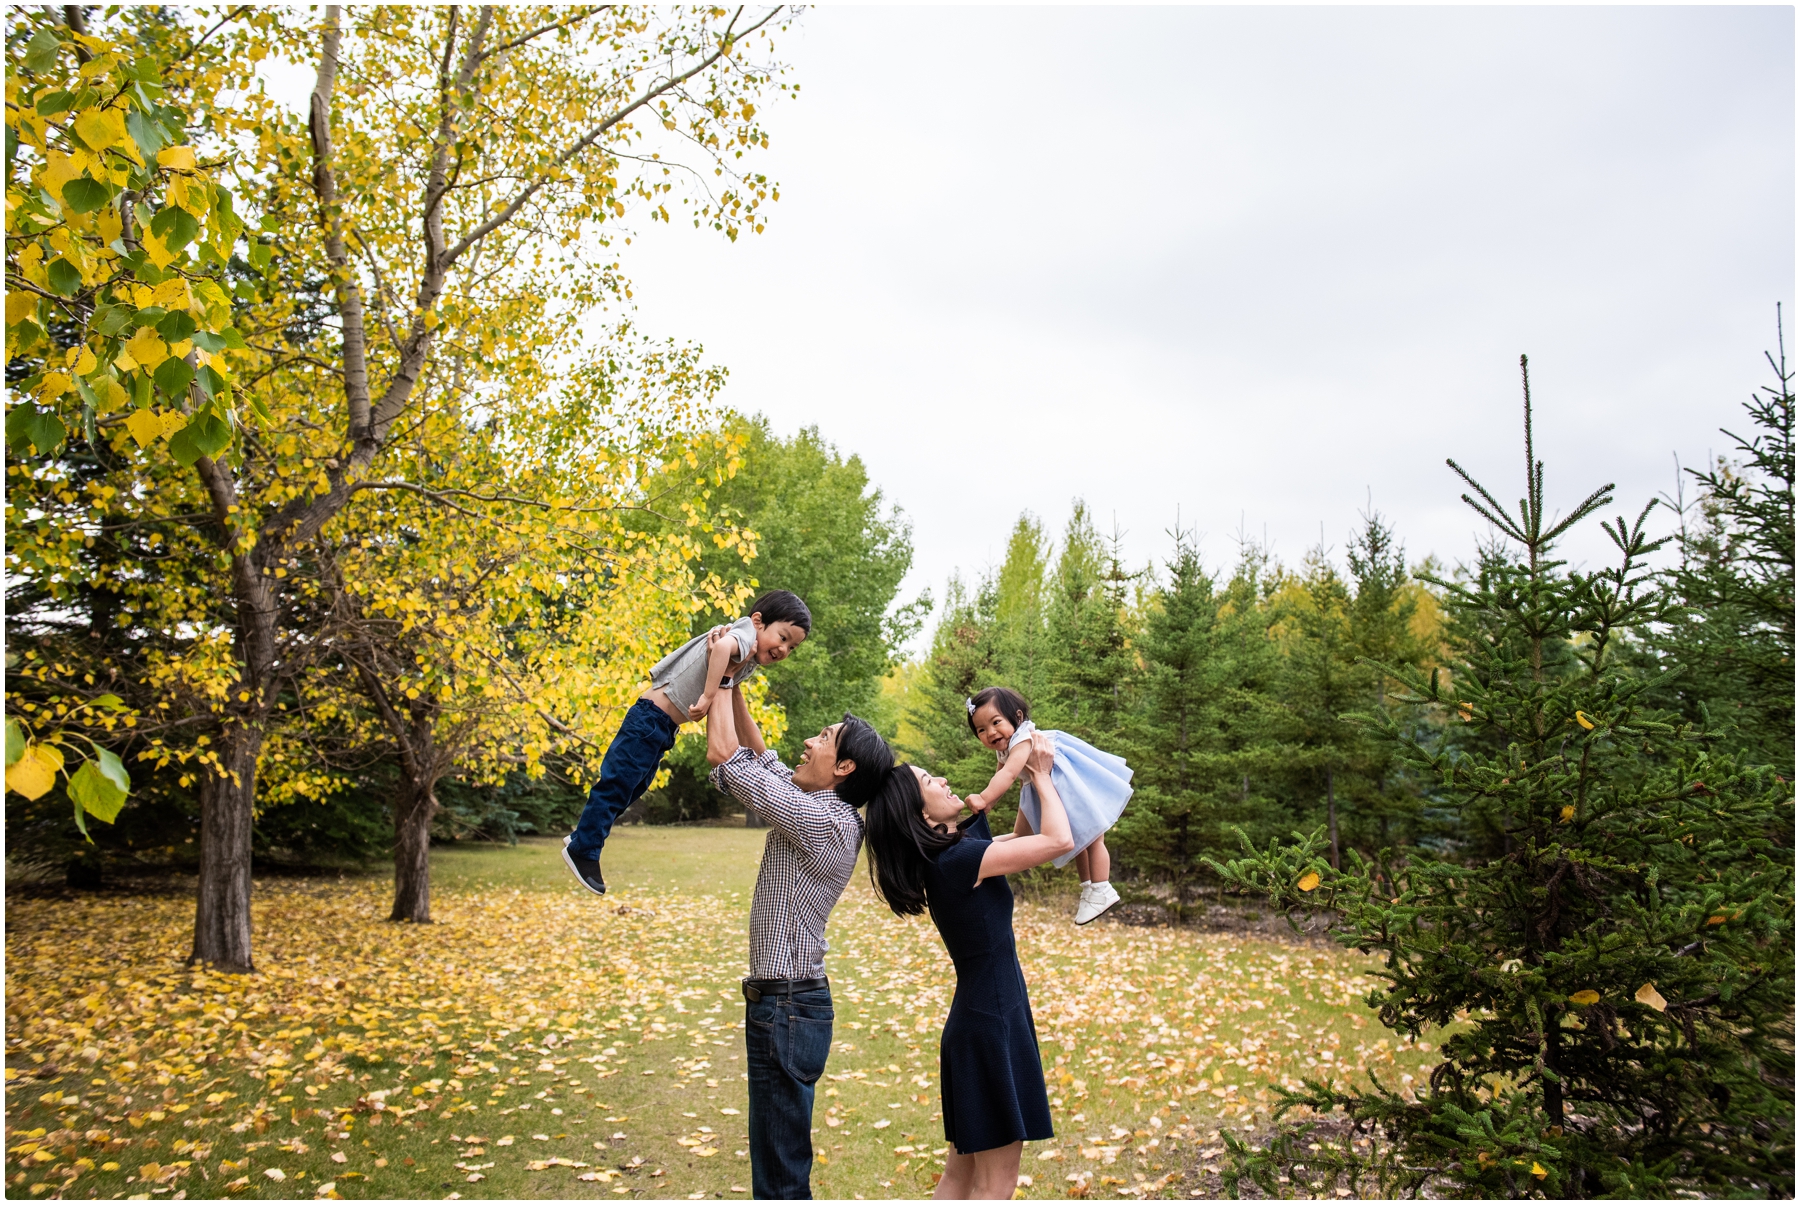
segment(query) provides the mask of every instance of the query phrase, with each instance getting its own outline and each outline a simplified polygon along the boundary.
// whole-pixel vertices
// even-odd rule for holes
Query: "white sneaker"
[[[1120,901],[1120,897],[1109,882],[1101,882],[1084,889],[1075,917],[1075,924],[1086,925],[1101,916]]]

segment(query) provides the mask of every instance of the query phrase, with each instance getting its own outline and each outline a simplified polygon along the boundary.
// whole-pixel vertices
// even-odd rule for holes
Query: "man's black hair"
[[[810,635],[812,618],[809,608],[799,596],[788,590],[772,590],[757,599],[746,612],[746,616],[760,613],[765,627],[776,622],[790,622]]]
[[[855,770],[834,788],[840,798],[854,807],[864,807],[881,787],[894,767],[894,756],[888,744],[869,723],[849,713],[845,713],[837,734],[836,756],[838,761],[849,760],[855,762]]]

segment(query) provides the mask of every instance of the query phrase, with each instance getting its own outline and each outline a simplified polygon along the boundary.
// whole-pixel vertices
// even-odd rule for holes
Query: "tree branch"
[[[727,26],[717,49],[687,70],[647,89],[643,95],[601,122],[552,160],[551,168],[523,189],[496,214],[470,231],[447,254],[447,266],[467,251],[470,246],[507,223],[538,191],[552,180],[556,170],[570,161],[622,120],[704,71],[724,57],[728,49],[737,39],[731,28],[743,11],[741,5]],[[763,18],[745,30],[742,36],[747,36],[771,21],[783,10],[778,6]]]

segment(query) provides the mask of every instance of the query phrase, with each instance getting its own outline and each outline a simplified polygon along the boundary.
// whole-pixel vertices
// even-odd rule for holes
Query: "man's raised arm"
[[[743,746],[749,748],[753,755],[760,758],[766,749],[759,727],[750,714],[741,687],[737,687],[732,690],[732,712],[738,738]]]

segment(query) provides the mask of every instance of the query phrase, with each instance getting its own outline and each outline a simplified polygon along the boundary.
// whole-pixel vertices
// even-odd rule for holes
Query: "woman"
[[[1073,849],[1071,830],[1051,776],[1054,749],[1048,737],[1034,734],[1024,773],[1041,800],[1042,830],[1036,835],[992,837],[985,814],[958,823],[965,807],[943,780],[911,765],[896,766],[867,808],[870,873],[879,894],[898,915],[915,915],[928,908],[955,966],[958,984],[940,1044],[940,1090],[948,1153],[946,1170],[933,1196],[942,1199],[1009,1199],[1016,1188],[1023,1141],[1050,1139],[1053,1133],[1034,1024],[1012,930],[1013,897],[1004,875],[1054,860]]]

